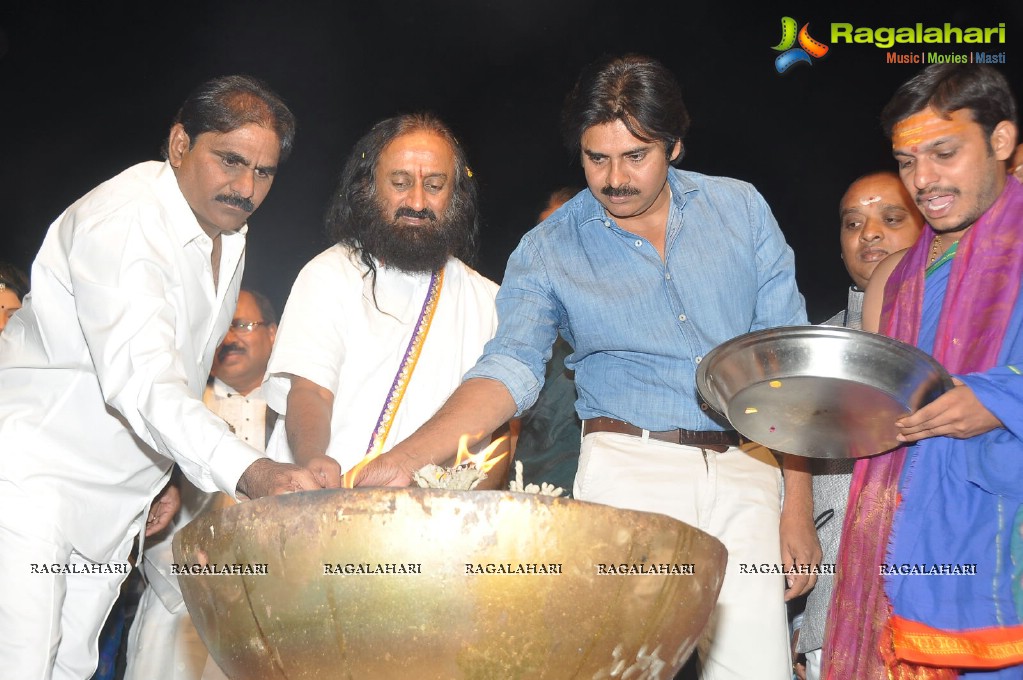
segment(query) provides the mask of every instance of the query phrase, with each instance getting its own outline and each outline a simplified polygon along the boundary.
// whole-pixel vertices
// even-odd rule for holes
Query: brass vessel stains
[[[711,613],[723,580],[726,552],[719,540],[669,517],[566,499],[499,491],[446,491],[426,489],[344,489],[298,493],[246,502],[200,516],[177,534],[174,543],[175,562],[190,573],[178,577],[189,613],[216,661],[232,680],[348,680],[408,678],[446,680],[521,680],[622,677],[671,679],[692,650]]]

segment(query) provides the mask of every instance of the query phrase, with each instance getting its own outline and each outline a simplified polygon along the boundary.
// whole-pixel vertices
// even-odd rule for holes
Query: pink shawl
[[[878,566],[887,562],[892,522],[899,499],[899,482],[906,456],[905,447],[857,461],[853,475],[838,562],[836,582],[825,639],[823,677],[833,680],[884,678],[955,678],[956,670],[918,666],[897,660],[889,620],[891,612]],[[933,350],[934,357],[953,374],[983,371],[995,365],[1019,290],[1023,264],[1023,248],[1019,247],[1023,217],[1023,187],[1010,176],[1000,196],[962,238],[952,263]],[[916,345],[922,311],[925,268],[934,231],[929,226],[892,273],[885,287],[881,326],[885,335]]]

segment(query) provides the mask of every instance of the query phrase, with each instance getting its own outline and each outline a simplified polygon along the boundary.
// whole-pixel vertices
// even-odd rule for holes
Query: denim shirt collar
[[[688,193],[699,191],[699,186],[683,172],[673,172],[669,169],[667,176],[667,181],[671,191],[671,207],[669,212],[666,242],[670,243],[681,227],[682,223],[680,217],[688,201]],[[611,216],[607,215],[603,206],[590,189],[585,189],[587,196],[584,204],[581,209],[580,228],[592,222],[598,222],[602,224],[609,220],[612,227],[622,229]]]
[[[577,412],[581,418],[604,416],[624,420],[649,430],[722,428],[699,407],[695,381],[697,366],[714,347],[741,334],[770,326],[806,324],[803,302],[795,285],[793,257],[764,199],[749,185],[741,181],[670,169],[672,199],[667,222],[667,240],[662,258],[657,256],[648,241],[619,228],[606,215],[599,201],[586,189],[526,234],[510,258],[496,303],[500,321],[496,335],[477,364],[463,379],[478,377],[498,380],[507,387],[520,412],[534,403],[544,381],[552,344],[560,331],[573,350],[566,363],[576,370]]]

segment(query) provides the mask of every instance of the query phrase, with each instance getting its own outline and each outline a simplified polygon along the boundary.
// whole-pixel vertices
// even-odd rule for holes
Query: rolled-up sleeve
[[[489,378],[503,383],[515,401],[519,415],[536,401],[544,380],[544,370],[558,332],[559,304],[553,292],[544,261],[527,234],[509,258],[504,279],[496,298],[496,303],[499,325],[495,337],[488,342],[480,359],[463,378]]]

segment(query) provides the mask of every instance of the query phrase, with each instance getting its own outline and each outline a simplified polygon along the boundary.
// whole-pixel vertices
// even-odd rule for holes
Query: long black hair
[[[397,138],[416,131],[430,131],[448,141],[454,155],[455,169],[454,185],[448,211],[460,224],[459,234],[450,254],[464,262],[473,263],[477,253],[479,233],[478,189],[467,162],[464,150],[447,125],[432,113],[412,113],[389,118],[377,123],[357,142],[344,168],[326,216],[326,227],[328,235],[335,243],[347,245],[360,254],[363,262],[375,276],[373,256],[363,248],[363,237],[366,224],[359,212],[375,205],[375,170],[381,154],[387,145]]]

